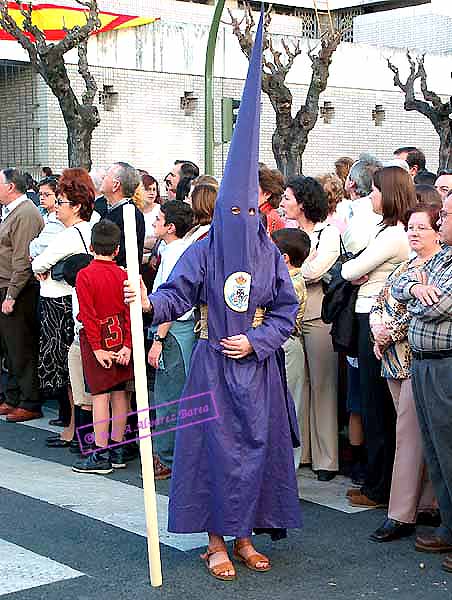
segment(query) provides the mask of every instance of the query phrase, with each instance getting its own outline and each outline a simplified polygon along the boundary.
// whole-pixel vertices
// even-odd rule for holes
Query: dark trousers
[[[154,405],[159,407],[155,409],[156,417],[163,425],[154,427],[153,445],[155,454],[159,456],[161,462],[167,467],[172,469],[173,465],[175,440],[175,427],[177,420],[177,415],[180,408],[179,403],[174,401],[180,401],[186,378],[185,367],[182,352],[177,340],[172,334],[168,333],[164,341],[162,353],[164,368],[155,371],[154,394]],[[160,429],[165,433],[159,433]]]
[[[16,300],[13,313],[7,316],[0,312],[0,339],[5,357],[8,370],[8,383],[5,391],[6,401],[9,405],[39,412],[42,404],[40,399],[38,374],[39,336],[39,323],[37,319],[37,309],[39,298],[39,285],[31,281],[22,291]],[[3,288],[0,292],[0,299],[3,303],[7,291]]]
[[[451,431],[452,419],[452,358],[427,360],[413,360],[412,369],[412,384],[419,424],[423,439],[424,449],[428,470],[439,506],[442,520],[441,535],[447,542],[452,543],[452,435]]]
[[[368,456],[368,470],[365,482],[362,490],[365,495],[376,502],[388,502],[390,493],[395,450],[395,438],[396,416],[391,395],[385,379],[381,375],[381,363],[374,355],[369,322],[369,315],[364,313],[357,313],[358,325],[358,350],[360,389],[362,408],[362,413]]]

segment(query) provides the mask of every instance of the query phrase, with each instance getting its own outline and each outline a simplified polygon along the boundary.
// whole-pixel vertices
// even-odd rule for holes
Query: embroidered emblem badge
[[[224,296],[227,306],[236,312],[245,312],[248,310],[251,280],[251,274],[244,272],[237,272],[230,275],[227,279],[224,285]]]

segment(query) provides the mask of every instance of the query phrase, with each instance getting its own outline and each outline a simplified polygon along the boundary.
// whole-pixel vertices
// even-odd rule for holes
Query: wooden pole
[[[149,562],[151,586],[156,587],[162,586],[162,576],[159,541],[156,496],[154,477],[152,442],[148,414],[149,406],[144,345],[143,323],[140,290],[140,283],[136,229],[135,208],[133,204],[127,204],[123,209],[128,279],[133,289],[137,291],[136,300],[130,304],[131,329],[132,335],[136,401],[139,420],[144,427],[139,427],[142,472]]]

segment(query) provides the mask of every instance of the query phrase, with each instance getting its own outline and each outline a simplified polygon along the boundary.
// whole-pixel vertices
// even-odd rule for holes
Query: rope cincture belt
[[[206,340],[208,339],[208,307],[205,303],[200,306],[200,320],[196,324],[195,329],[195,333],[199,334],[199,338]],[[252,325],[253,328],[256,328],[263,324],[264,319],[265,315],[265,309],[261,307],[257,307],[253,320]]]

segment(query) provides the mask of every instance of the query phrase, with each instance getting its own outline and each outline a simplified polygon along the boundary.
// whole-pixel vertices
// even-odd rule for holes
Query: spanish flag
[[[67,35],[63,28],[70,29],[76,26],[83,26],[86,22],[86,9],[79,7],[64,7],[52,4],[34,4],[32,14],[32,22],[44,32],[47,40],[52,41],[58,41],[63,39]],[[145,18],[108,12],[99,12],[99,18],[101,26],[94,34],[154,23],[159,18]],[[19,3],[15,2],[8,2],[9,13],[21,29],[24,18],[21,14],[19,8]],[[0,40],[14,40],[15,38],[0,28]],[[28,9],[28,3],[20,3],[23,9]]]

